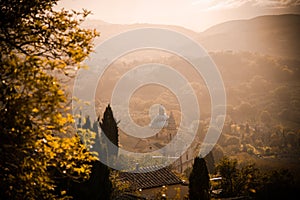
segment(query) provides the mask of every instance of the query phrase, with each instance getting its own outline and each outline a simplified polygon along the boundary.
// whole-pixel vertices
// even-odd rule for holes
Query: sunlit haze
[[[198,31],[202,31],[215,24],[231,20],[242,19],[247,19],[262,15],[293,13],[300,13],[300,0],[214,0],[163,0],[165,1],[154,0],[150,1],[146,0],[108,0],[84,0],[64,0],[58,3],[57,8],[62,8],[79,10],[84,8],[93,12],[89,19],[98,19],[110,23],[125,24],[142,23],[168,24],[181,26]]]

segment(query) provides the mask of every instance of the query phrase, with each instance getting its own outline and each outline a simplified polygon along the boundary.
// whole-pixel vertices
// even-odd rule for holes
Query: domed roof
[[[161,105],[159,108],[159,112],[158,115],[155,116],[151,122],[150,125],[151,128],[160,129],[168,126],[168,121],[169,117],[165,114],[164,109]]]

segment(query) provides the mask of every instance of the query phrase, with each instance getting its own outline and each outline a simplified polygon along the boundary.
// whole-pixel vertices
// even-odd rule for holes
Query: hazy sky
[[[92,11],[93,15],[90,16],[91,19],[99,19],[111,23],[125,24],[138,23],[145,23],[168,24],[178,25],[198,31],[202,31],[211,26],[218,23],[230,20],[239,19],[246,19],[261,15],[270,14],[296,13],[300,14],[300,0],[61,0],[58,6],[58,8],[64,7],[68,9],[73,9],[78,10],[82,8],[85,8]]]

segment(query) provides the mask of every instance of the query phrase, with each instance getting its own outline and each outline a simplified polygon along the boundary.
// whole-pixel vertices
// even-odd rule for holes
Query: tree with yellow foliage
[[[87,179],[91,170],[90,162],[95,159],[85,148],[78,137],[74,134],[73,119],[68,110],[66,94],[58,78],[68,74],[70,70],[81,68],[81,63],[93,49],[93,40],[98,34],[93,30],[80,29],[80,24],[90,12],[84,10],[80,12],[61,10],[56,12],[53,8],[59,0],[11,0],[0,2],[0,49],[1,53],[0,82],[0,181],[0,197],[6,199],[61,199],[68,198],[68,193],[65,189],[57,187],[55,180],[66,177],[73,181],[81,182]],[[57,171],[53,177],[53,168]]]

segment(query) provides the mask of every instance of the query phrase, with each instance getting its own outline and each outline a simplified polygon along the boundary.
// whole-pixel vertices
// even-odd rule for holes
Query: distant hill
[[[193,38],[197,38],[198,34],[198,33],[180,26],[170,25],[150,24],[143,23],[133,24],[115,24],[107,23],[101,20],[88,20],[83,23],[83,27],[92,28],[96,28],[99,33],[100,31],[100,36],[97,40],[96,42],[97,44],[117,34],[119,34],[123,32],[140,28],[157,28],[170,29],[186,35]]]
[[[112,36],[128,30],[140,28],[151,27],[171,29],[187,35],[199,42],[209,51],[225,51],[229,50],[236,51],[243,51],[258,52],[264,54],[268,54],[283,57],[298,58],[300,53],[300,15],[290,14],[283,15],[272,15],[262,16],[247,20],[241,20],[229,21],[212,27],[203,32],[199,33],[193,31],[179,26],[169,25],[145,24],[127,24],[123,25],[117,24],[112,24],[99,20],[89,20],[83,23],[83,27],[96,28],[101,33],[101,37],[96,42],[97,44]]]
[[[201,33],[197,40],[207,49],[210,51],[230,50],[237,51],[247,51],[263,53],[282,57],[299,58],[300,50],[300,15],[287,14],[285,15],[274,15],[262,16],[247,20],[238,20],[226,22],[212,27]]]

